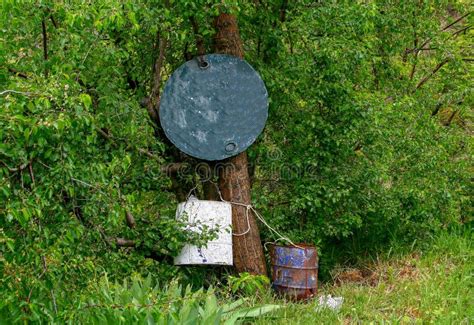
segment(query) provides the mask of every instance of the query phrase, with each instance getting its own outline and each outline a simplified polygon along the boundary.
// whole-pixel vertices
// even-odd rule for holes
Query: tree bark
[[[264,254],[257,223],[254,215],[251,210],[247,211],[247,208],[242,206],[232,205],[232,222],[234,234],[246,234],[238,236],[233,235],[233,254],[234,262],[237,272],[248,272],[254,274],[267,274]],[[248,168],[247,154],[244,152],[225,161],[225,168],[220,168],[219,173],[219,187],[223,197],[225,200],[245,204],[251,204],[250,187],[250,182]],[[214,49],[216,53],[223,53],[243,58],[243,50],[238,28],[236,17],[229,14],[221,13],[215,21],[216,34],[214,38]],[[247,212],[249,220],[247,221]]]

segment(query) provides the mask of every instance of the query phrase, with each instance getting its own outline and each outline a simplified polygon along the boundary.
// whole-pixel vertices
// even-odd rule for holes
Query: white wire
[[[180,218],[186,213],[186,209],[188,204],[191,200],[190,201],[193,191],[195,195],[196,193],[197,185],[191,189],[188,194],[186,198],[186,200],[180,214],[179,213],[179,218]],[[188,222],[191,221],[189,220],[190,216],[188,214]],[[194,222],[194,217],[193,220]]]

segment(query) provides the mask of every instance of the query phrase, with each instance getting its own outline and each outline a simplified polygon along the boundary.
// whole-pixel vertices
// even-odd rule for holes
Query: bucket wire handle
[[[191,189],[186,197],[186,200],[182,209],[181,210],[181,214],[180,212],[179,217],[180,219],[185,212],[188,204],[188,203],[192,202],[191,201],[192,194],[194,193],[196,198],[197,194],[196,189],[197,189],[197,185]],[[188,214],[188,221],[189,223],[189,218],[190,216]]]

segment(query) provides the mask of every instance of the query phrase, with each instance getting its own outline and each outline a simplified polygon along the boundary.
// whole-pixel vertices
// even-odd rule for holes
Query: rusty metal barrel
[[[298,244],[295,246],[273,245],[270,248],[272,275],[272,285],[275,291],[281,294],[297,300],[301,300],[308,299],[314,296],[317,292],[318,259],[316,246],[304,244]]]

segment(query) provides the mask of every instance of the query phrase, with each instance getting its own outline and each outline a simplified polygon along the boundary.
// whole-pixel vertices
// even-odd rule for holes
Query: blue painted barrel
[[[316,247],[312,245],[298,244],[294,246],[272,245],[270,249],[272,276],[272,286],[277,292],[298,300],[308,299],[314,296],[317,292],[318,259]]]

